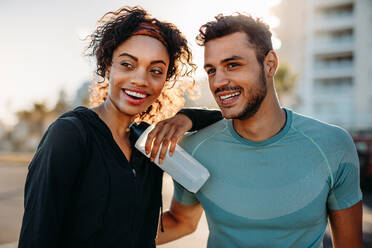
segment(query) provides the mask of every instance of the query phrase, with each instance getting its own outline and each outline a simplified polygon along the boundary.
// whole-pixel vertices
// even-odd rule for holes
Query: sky
[[[107,12],[125,6],[131,6],[140,5],[158,19],[174,23],[186,36],[190,43],[196,64],[202,68],[203,50],[195,44],[194,39],[200,26],[210,20],[219,13],[228,14],[239,11],[263,18],[269,25],[274,26],[279,25],[279,21],[274,17],[270,16],[269,8],[273,5],[278,4],[281,0],[231,0],[227,1],[207,0],[180,0],[176,1],[164,0],[107,0],[103,1],[93,0],[66,0],[62,1],[52,0],[0,0],[0,76],[1,89],[0,94],[0,122],[9,125],[16,123],[15,111],[22,109],[31,109],[33,103],[44,101],[50,106],[54,105],[62,88],[71,99],[82,83],[92,79],[95,63],[82,55],[87,42],[82,39],[94,30],[97,20]],[[279,46],[279,42],[274,39],[274,46]]]

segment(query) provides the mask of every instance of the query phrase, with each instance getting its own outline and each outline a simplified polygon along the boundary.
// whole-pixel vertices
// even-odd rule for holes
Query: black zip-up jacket
[[[116,247],[124,248],[155,247],[155,243],[161,202],[162,171],[137,150],[133,148],[130,163],[115,142],[109,129],[101,119],[92,111],[83,107],[79,107],[73,111],[66,113],[54,122],[49,128],[42,139],[35,155],[29,166],[25,189],[25,209],[19,243],[19,248],[75,248],[92,247],[103,248]],[[132,127],[130,137],[133,146],[136,139]]]

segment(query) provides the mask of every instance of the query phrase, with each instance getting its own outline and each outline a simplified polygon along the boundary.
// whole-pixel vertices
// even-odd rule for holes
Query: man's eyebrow
[[[209,64],[205,64],[204,66],[204,70],[205,69],[209,67],[213,67],[213,65]]]
[[[126,56],[131,58],[136,61],[138,61],[138,58],[128,53],[121,53],[118,57]]]
[[[221,64],[225,63],[232,60],[238,60],[243,59],[243,57],[235,55],[230,57],[229,57],[221,61]]]
[[[243,59],[243,57],[235,55],[230,57],[229,57],[222,60],[220,63],[221,64],[234,60],[238,60]],[[204,70],[205,69],[209,67],[213,67],[213,65],[209,64],[205,64],[204,66]]]

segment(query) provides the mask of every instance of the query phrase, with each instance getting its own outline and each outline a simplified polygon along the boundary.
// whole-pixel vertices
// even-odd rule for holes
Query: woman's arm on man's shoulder
[[[159,160],[162,161],[164,160],[169,147],[169,154],[171,155],[174,153],[176,145],[178,141],[186,132],[191,131],[196,131],[206,127],[219,121],[224,118],[219,110],[213,110],[194,108],[185,108],[181,110],[173,117],[159,122],[155,127],[149,134],[145,145],[146,153],[151,153],[150,159],[154,162],[160,148]]]
[[[179,114],[183,114],[187,116],[192,122],[192,127],[189,131],[197,131],[215,123],[219,121],[223,118],[222,114],[220,110],[211,110],[203,108],[183,108],[177,113]]]

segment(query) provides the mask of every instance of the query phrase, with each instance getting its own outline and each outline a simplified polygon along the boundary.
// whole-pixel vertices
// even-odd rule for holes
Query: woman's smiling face
[[[149,36],[141,35],[134,35],[125,41],[116,48],[113,53],[111,66],[108,68],[107,73],[109,81],[108,99],[112,102],[119,111],[126,115],[133,116],[143,112],[159,97],[166,81],[169,62],[169,56],[166,47],[158,40]]]

